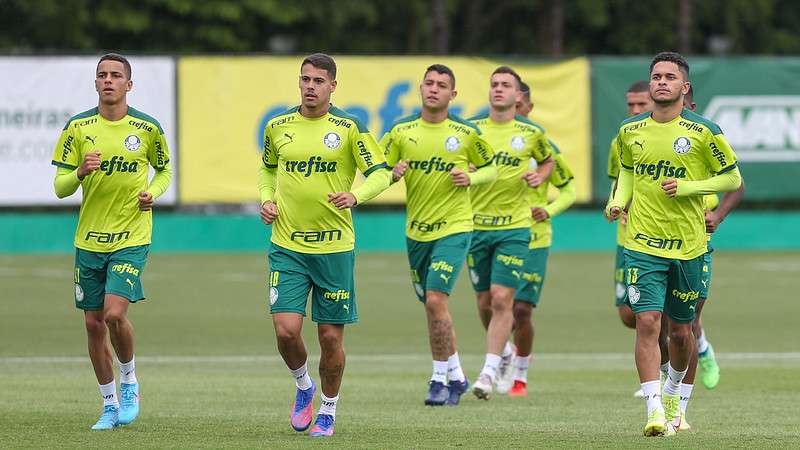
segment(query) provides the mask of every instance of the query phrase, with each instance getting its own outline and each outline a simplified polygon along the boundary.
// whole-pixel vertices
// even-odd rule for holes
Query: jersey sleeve
[[[74,127],[70,127],[68,123],[64,128],[54,149],[52,157],[52,165],[63,168],[73,170],[77,169],[81,163],[81,158],[79,145],[79,141],[76,136],[74,131]]]
[[[262,147],[262,162],[265,167],[273,169],[277,168],[278,162],[277,153],[274,149],[269,123],[265,127],[264,131]]]
[[[380,146],[383,150],[385,159],[387,164],[393,167],[401,159],[399,142],[393,128],[389,132],[385,133],[380,142]]]
[[[554,155],[554,151],[553,147],[551,143],[543,132],[538,134],[537,133],[535,145],[533,146],[532,153],[531,157],[537,161],[537,163],[541,163],[550,157]]]
[[[617,150],[619,157],[620,167],[629,171],[633,171],[633,157],[632,152],[630,148],[620,136],[617,136],[616,140],[617,144]]]
[[[158,170],[163,170],[170,161],[170,156],[167,142],[164,134],[160,127],[155,127],[152,135],[153,145],[149,147],[148,159],[152,167]]]
[[[493,161],[494,155],[494,151],[487,141],[483,137],[480,133],[476,133],[471,145],[467,149],[468,160],[478,168],[491,164]]]
[[[618,177],[620,168],[619,154],[617,141],[619,136],[615,136],[612,140],[610,146],[608,154],[608,162],[607,173],[610,178],[615,179]]]
[[[724,173],[735,168],[737,164],[736,155],[724,135],[721,132],[717,134],[711,134],[708,140],[708,145],[705,150],[704,155],[709,169],[715,174],[719,174]]]
[[[357,166],[364,176],[367,176],[375,170],[387,167],[386,160],[384,154],[370,132],[365,129],[358,129],[361,127],[353,127],[350,132],[351,151]]]
[[[561,153],[557,153],[552,156],[554,156],[555,165],[550,178],[550,182],[557,188],[561,188],[570,182],[574,177],[573,173]]]

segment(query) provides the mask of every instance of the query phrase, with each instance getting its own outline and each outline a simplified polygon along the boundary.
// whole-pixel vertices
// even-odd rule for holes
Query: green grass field
[[[471,448],[598,447],[639,448],[647,446],[694,448],[799,447],[800,439],[796,407],[800,402],[800,352],[796,321],[800,308],[800,253],[722,253],[715,254],[713,288],[703,316],[707,332],[718,354],[723,376],[717,389],[709,392],[698,383],[687,415],[694,430],[670,439],[647,439],[640,436],[645,413],[643,401],[630,395],[639,386],[632,358],[633,334],[619,324],[611,295],[612,254],[552,254],[542,304],[535,313],[537,338],[528,399],[496,397],[485,403],[466,395],[458,408],[426,408],[422,404],[431,368],[423,309],[413,295],[404,254],[362,254],[356,259],[360,323],[346,330],[347,367],[337,414],[336,437],[322,443],[289,429],[288,415],[294,392],[292,379],[278,356],[266,307],[266,257],[257,255],[152,255],[144,276],[147,301],[130,309],[137,336],[137,373],[142,386],[142,413],[135,424],[109,432],[89,431],[100,410],[99,392],[86,354],[82,315],[73,305],[72,256],[0,256],[0,447],[290,448],[320,446],[355,448]],[[482,364],[485,334],[479,324],[468,279],[463,273],[451,301],[460,352],[468,377],[474,379]],[[315,375],[318,353],[313,324],[309,321],[304,331]]]

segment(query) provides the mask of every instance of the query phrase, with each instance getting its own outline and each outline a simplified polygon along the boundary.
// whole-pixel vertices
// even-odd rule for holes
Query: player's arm
[[[550,218],[562,213],[575,203],[576,197],[576,192],[573,180],[574,177],[566,162],[561,154],[554,154],[552,159],[555,161],[555,169],[551,177],[551,183],[558,189],[559,193],[553,202],[549,203],[544,209],[547,214]]]
[[[706,230],[709,234],[715,232],[718,226],[739,203],[744,195],[745,185],[743,179],[740,186],[736,191],[726,192],[719,204],[713,211],[709,211],[706,215]]]
[[[719,192],[729,192],[737,190],[741,186],[742,178],[736,162],[736,155],[723,135],[720,132],[711,136],[710,142],[704,153],[708,166],[715,175],[707,179],[694,181],[669,179],[662,181],[662,188],[668,197],[680,196],[680,197],[711,194]]]
[[[617,141],[617,136],[615,136],[610,145],[607,166],[607,173],[611,181],[609,196],[607,200],[607,206],[613,197],[617,185],[617,181],[620,171],[618,146]]]
[[[478,132],[475,136],[473,143],[468,149],[467,154],[468,158],[468,162],[474,165],[476,169],[474,172],[465,172],[457,168],[451,169],[451,178],[456,186],[463,187],[488,183],[497,178],[498,170],[494,162],[494,151]]]
[[[391,178],[384,155],[374,138],[367,129],[357,126],[351,130],[351,151],[357,166],[366,178],[363,184],[358,188],[349,192],[341,192],[329,193],[328,200],[339,209],[346,209],[363,203],[373,198],[388,188],[391,184]]]
[[[391,130],[385,134],[380,141],[379,145],[383,150],[387,165],[390,170],[390,182],[393,184],[399,181],[404,175],[408,168],[408,164],[407,161],[401,159],[400,148],[397,135],[396,137],[394,130]]]
[[[537,167],[536,171],[530,172],[526,172],[523,176],[529,187],[536,188],[544,182],[550,177],[555,166],[555,162],[553,156],[555,152],[551,143],[543,133],[538,136],[532,156],[537,162]]]
[[[150,211],[156,199],[160,197],[169,187],[171,182],[173,173],[170,162],[168,146],[162,130],[157,126],[154,131],[153,142],[148,157],[151,166],[155,169],[155,173],[146,190],[139,192],[138,197],[140,211]]]
[[[262,161],[259,167],[258,185],[261,207],[260,214],[262,222],[267,225],[271,225],[278,216],[278,209],[275,198],[277,183],[277,174],[278,160],[276,152],[272,148],[269,130],[269,126],[267,126],[264,133]]]
[[[613,196],[606,207],[606,216],[611,220],[615,220],[620,217],[624,209],[630,201],[632,197],[634,180],[633,173],[633,162],[632,153],[629,148],[622,139],[617,139],[617,145],[620,158],[620,170]]]
[[[64,198],[69,196],[76,192],[82,181],[88,174],[100,168],[100,152],[94,152],[87,154],[82,162],[80,158],[79,145],[80,140],[76,137],[68,122],[63,130],[55,147],[52,158],[52,164],[58,168],[54,179],[54,191],[58,198]]]

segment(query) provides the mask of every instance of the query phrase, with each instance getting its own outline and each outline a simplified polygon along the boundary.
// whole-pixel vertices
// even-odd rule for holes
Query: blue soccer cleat
[[[311,387],[305,390],[297,389],[295,401],[292,408],[291,419],[291,424],[293,429],[298,432],[305,431],[310,426],[312,419],[313,398],[316,390],[316,386],[313,381]]]
[[[318,414],[317,418],[313,427],[310,432],[310,437],[328,437],[334,435],[334,426],[335,420],[333,416],[326,414]]]
[[[448,384],[449,396],[446,402],[446,405],[453,406],[458,405],[460,401],[460,397],[467,391],[470,385],[469,381],[465,377],[464,381],[450,380]]]
[[[120,386],[120,398],[119,421],[119,425],[127,425],[134,421],[138,415],[140,409],[139,402],[140,398],[139,393],[139,383],[122,383]]]
[[[430,381],[428,394],[424,402],[425,405],[434,406],[441,406],[445,404],[449,397],[449,390],[448,386],[441,382],[437,381]]]
[[[119,425],[119,408],[114,405],[105,405],[100,417],[96,423],[90,428],[93,430],[108,430],[113,428]]]

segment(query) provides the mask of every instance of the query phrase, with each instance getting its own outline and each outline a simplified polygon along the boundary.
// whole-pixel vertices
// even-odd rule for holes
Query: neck
[[[328,101],[313,108],[306,105],[302,105],[299,111],[302,116],[309,118],[317,118],[322,116],[326,114],[329,110],[332,105]]]
[[[499,109],[492,107],[490,111],[490,118],[495,122],[500,123],[504,123],[513,120],[516,114],[516,108],[512,106],[504,109]]]
[[[448,108],[444,108],[439,110],[434,110],[424,107],[423,107],[421,111],[421,118],[425,121],[431,123],[438,123],[442,122],[447,119],[448,115]]]
[[[100,116],[109,121],[117,121],[123,118],[127,114],[128,110],[128,106],[126,101],[123,98],[119,103],[109,104],[101,102],[98,105],[98,109]]]
[[[662,104],[656,103],[652,115],[653,120],[660,123],[665,123],[671,121],[680,115],[683,108],[682,98],[679,97],[675,102],[667,104]]]

